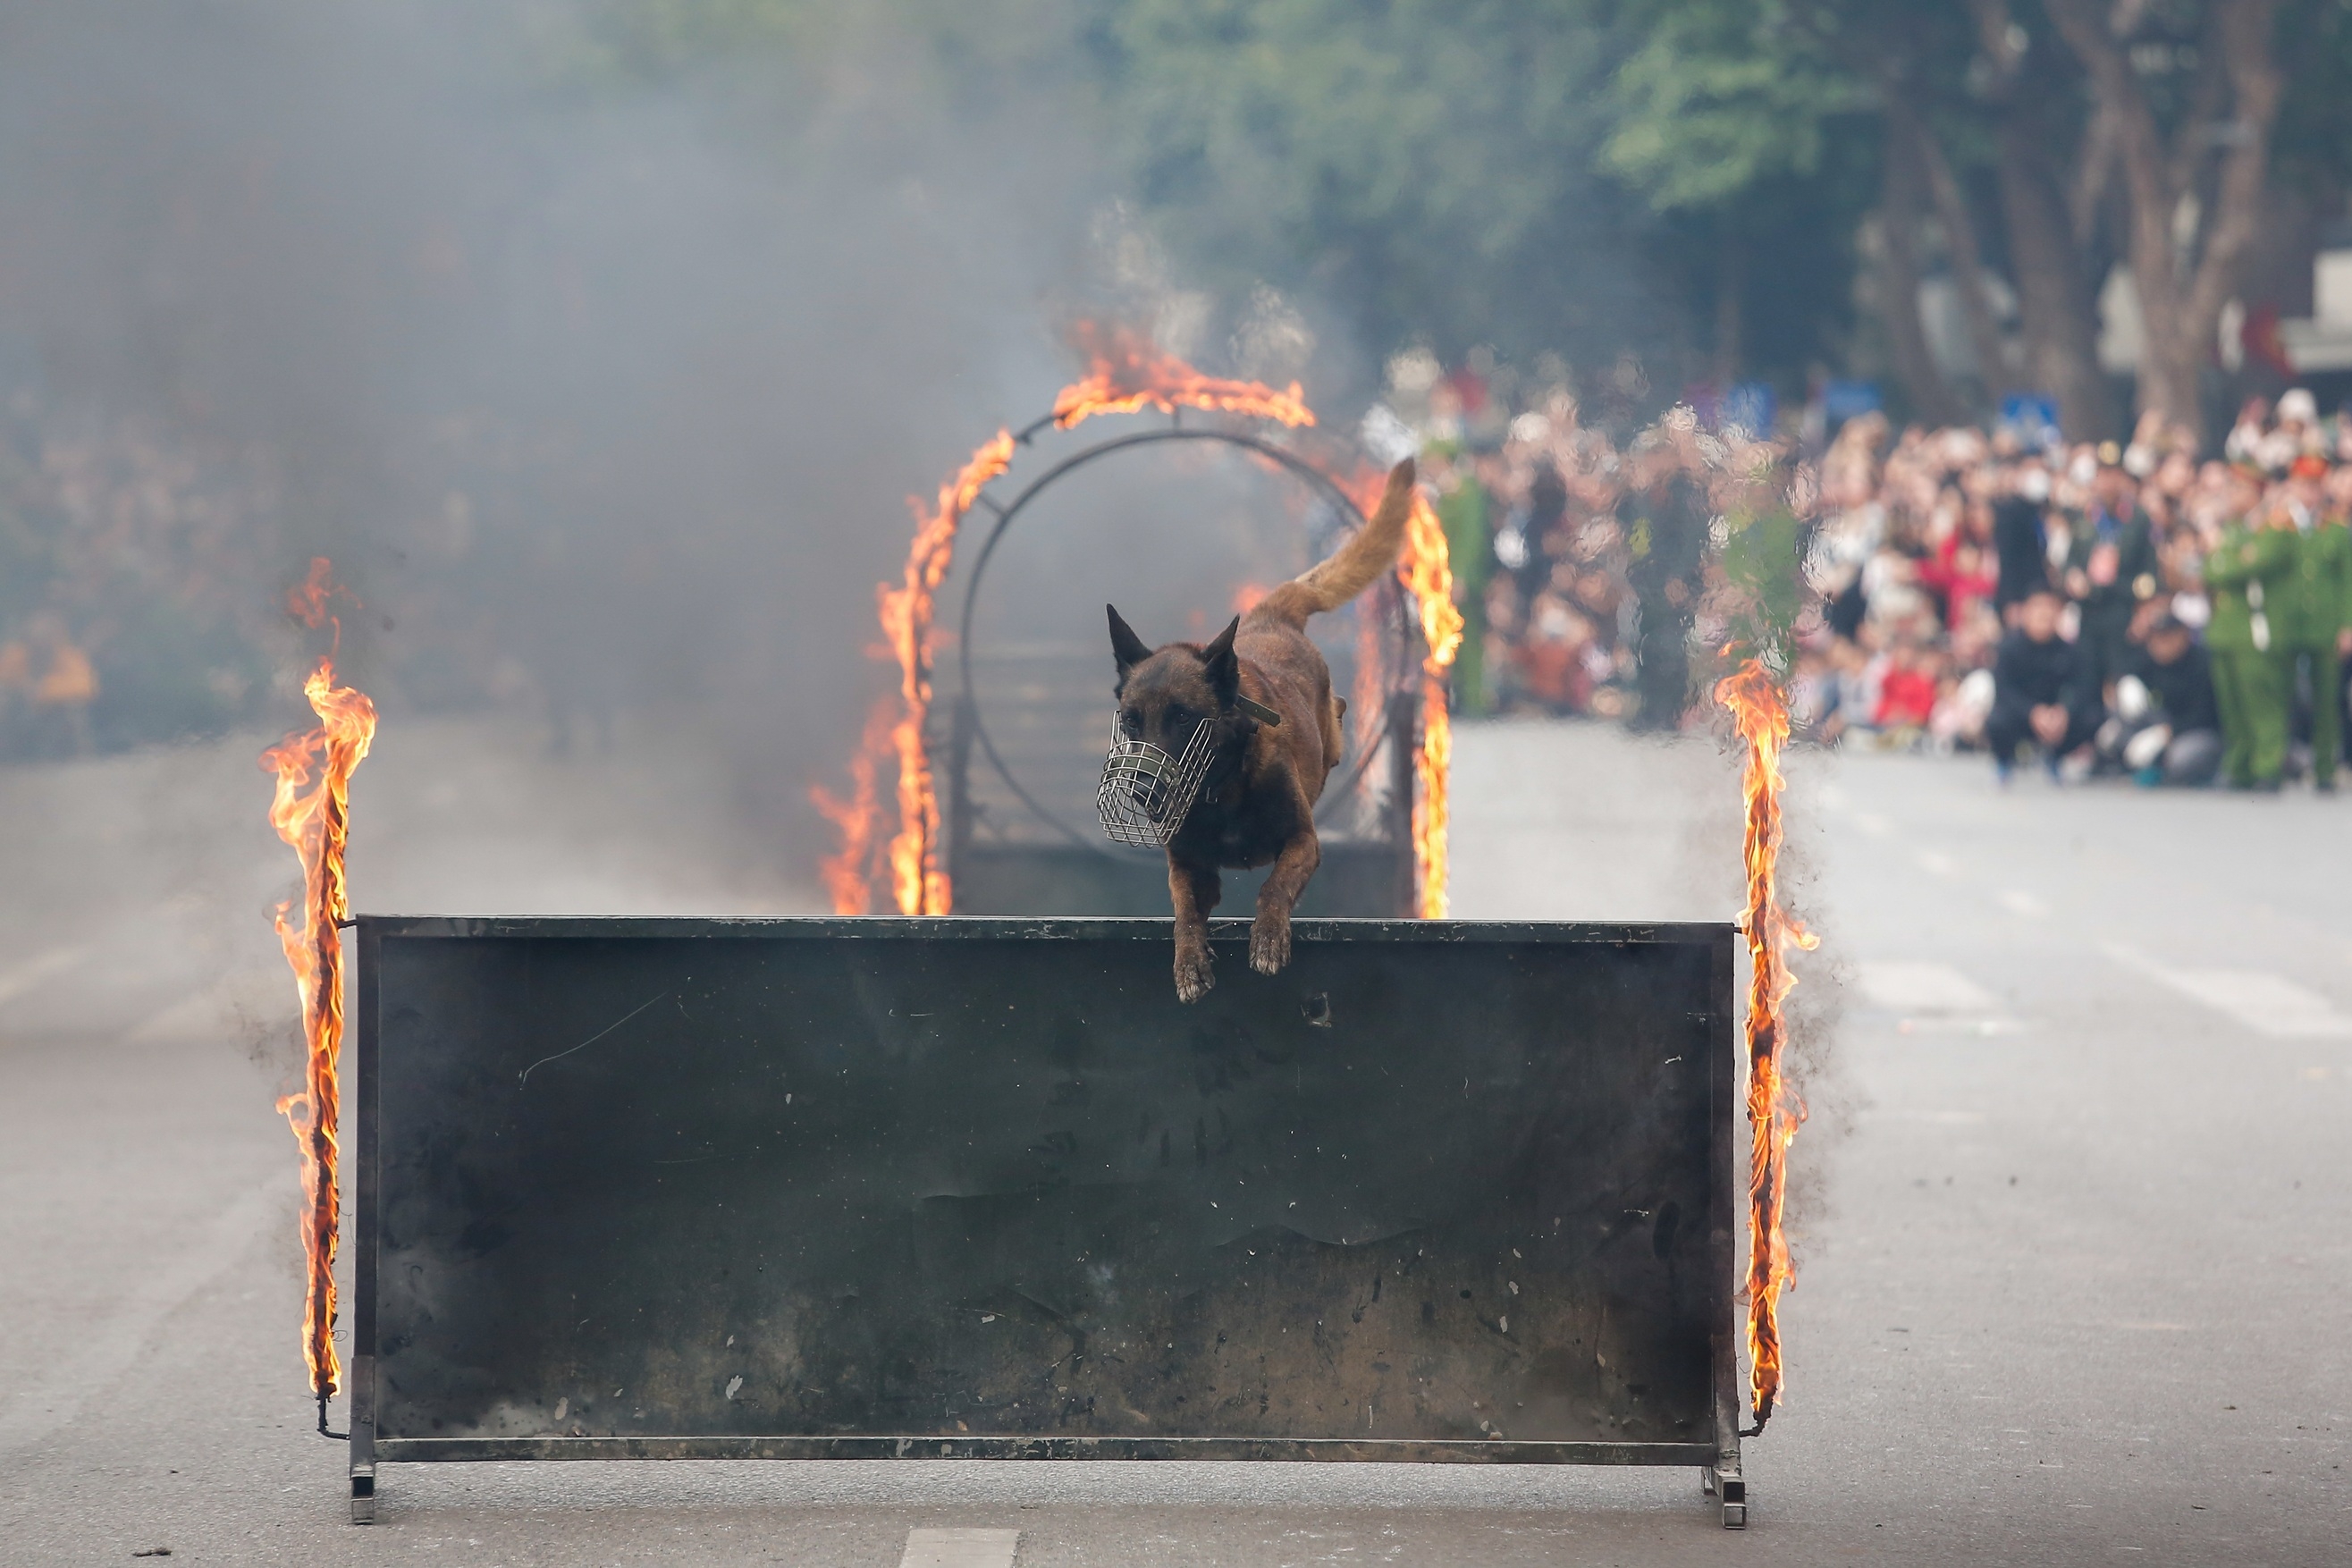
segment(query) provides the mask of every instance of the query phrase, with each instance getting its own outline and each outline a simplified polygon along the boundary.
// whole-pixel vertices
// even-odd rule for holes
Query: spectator
[[[2000,641],[1994,668],[1995,703],[1984,729],[2001,781],[2009,780],[2019,749],[2030,742],[2041,752],[2053,778],[2059,776],[2062,763],[2083,754],[2095,739],[2102,713],[2095,669],[2085,651],[2058,636],[2063,605],[2056,589],[2042,587],[2029,594],[2020,605],[2016,626]]]
[[[1471,464],[1457,449],[1446,453],[1431,476],[1440,494],[1436,509],[1445,533],[1457,605],[1465,617],[1464,637],[1452,671],[1458,704],[1466,714],[1485,713],[1488,706],[1485,673],[1486,585],[1493,556],[1487,492]]]
[[[2006,494],[1996,502],[1994,511],[1996,575],[1995,604],[2006,621],[2012,608],[2035,586],[2050,582],[2044,510],[2052,492],[2050,476],[2038,460],[2031,460],[2016,470]]]
[[[1668,441],[1676,450],[1652,454],[1651,482],[1640,494],[1641,511],[1629,544],[1633,558],[1628,578],[1643,617],[1636,661],[1640,706],[1634,721],[1644,729],[1677,728],[1691,698],[1687,639],[1698,592],[1702,555],[1707,542],[1708,499],[1687,461],[1691,427],[1671,422]]]
[[[2080,605],[2080,643],[2093,658],[2101,685],[2111,683],[2120,672],[2135,606],[2152,598],[2157,591],[2158,559],[2148,523],[2137,506],[2137,483],[2119,463],[2119,455],[2110,443],[2101,448],[2089,509],[2074,531],[2064,576],[2068,595]]]
[[[2220,775],[2241,787],[2277,788],[2287,771],[2290,711],[2312,738],[2315,784],[2352,750],[2341,721],[2352,682],[2352,416],[2323,417],[2307,390],[2246,403],[2219,457],[2200,462],[2195,440],[2155,414],[2142,415],[2126,446],[1959,429],[1895,428],[1875,414],[1813,436],[1819,468],[1792,461],[1785,447],[1728,428],[1715,434],[1680,406],[1625,444],[1580,423],[1574,397],[1554,384],[1496,416],[1505,439],[1477,462],[1492,518],[1506,518],[1484,596],[1489,702],[1675,728],[1706,719],[1690,696],[1718,650],[1762,624],[1769,590],[1732,542],[1761,517],[1786,519],[1794,580],[1769,610],[1790,657],[1798,735],[1814,743],[1993,750],[2005,763],[2027,742],[2046,757],[2084,761],[2084,742],[2104,732],[2103,763],[2147,781],[2192,783],[2220,734]],[[1501,374],[1485,383],[1505,401],[1519,384]],[[1433,399],[1425,431],[1449,428]],[[1466,710],[1474,683],[1456,679]]]
[[[1938,696],[1936,664],[1931,655],[1906,640],[1890,651],[1887,668],[1880,679],[1874,723],[1880,731],[1909,738],[1927,729]]]
[[[2223,751],[2220,715],[2207,650],[2196,642],[2189,628],[2167,612],[2151,623],[2143,642],[2134,649],[2119,679],[2116,715],[2102,737],[2103,749],[2116,756],[2142,786],[2210,784],[2221,771]]]
[[[2305,453],[2294,458],[2287,481],[2274,501],[2274,519],[2281,531],[2292,531],[2291,569],[2276,584],[2271,614],[2279,693],[2307,719],[2313,784],[2322,794],[2332,791],[2341,742],[2339,645],[2352,618],[2352,531],[2327,517],[2324,483],[2329,471],[2324,458]]]
[[[2216,689],[2224,734],[2223,779],[2231,788],[2277,791],[2281,786],[2287,735],[2286,696],[2281,686],[2268,610],[2270,592],[2290,568],[2293,532],[2255,525],[2242,516],[2223,525],[2203,568],[2211,605],[2206,643],[2212,655]]]

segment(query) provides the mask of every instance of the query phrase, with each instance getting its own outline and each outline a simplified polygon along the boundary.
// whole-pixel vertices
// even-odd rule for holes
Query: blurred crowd
[[[1814,442],[1762,440],[1685,405],[1621,440],[1586,424],[1564,388],[1470,435],[1475,393],[1441,377],[1415,408],[1470,629],[1455,676],[1461,710],[1593,715],[1656,729],[1706,721],[1700,688],[1724,646],[1766,633],[1790,658],[1791,706],[1801,736],[1826,744],[1989,752],[2004,775],[2022,762],[2070,779],[2104,772],[2161,784],[2273,789],[2299,775],[2329,789],[2345,744],[2352,610],[2352,414],[2323,417],[2307,391],[2245,405],[2219,456],[2202,458],[2188,434],[2147,418],[2128,443],[2063,444],[2053,432],[1898,429],[1865,412]]]
[[[21,397],[0,408],[0,760],[58,758],[219,730],[253,718],[271,677],[268,584],[284,572],[278,537],[278,479],[257,453],[214,451],[167,437],[140,421],[57,418]]]

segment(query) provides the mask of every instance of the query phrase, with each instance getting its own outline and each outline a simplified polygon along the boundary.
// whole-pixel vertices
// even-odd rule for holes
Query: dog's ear
[[[1152,651],[1132,629],[1114,606],[1107,605],[1110,639],[1116,661],[1122,677],[1134,666],[1150,658]]]
[[[1239,690],[1237,659],[1233,647],[1241,617],[1236,616],[1218,637],[1202,649],[1202,656],[1207,678],[1222,704],[1229,709],[1233,705]]]

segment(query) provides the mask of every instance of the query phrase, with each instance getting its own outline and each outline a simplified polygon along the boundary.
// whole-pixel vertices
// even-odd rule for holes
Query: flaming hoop
[[[877,588],[878,618],[900,676],[898,689],[881,699],[869,715],[845,798],[817,786],[811,798],[840,834],[839,848],[820,865],[836,914],[867,913],[877,859],[887,865],[892,900],[901,915],[945,915],[952,908],[952,887],[941,850],[941,814],[925,733],[933,697],[934,599],[950,567],[959,528],[987,486],[1007,470],[1017,449],[1046,429],[1069,430],[1095,416],[1155,410],[1173,416],[1184,409],[1249,416],[1297,429],[1318,424],[1297,383],[1279,392],[1260,383],[1212,377],[1131,334],[1087,325],[1076,335],[1090,362],[1088,373],[1058,393],[1050,414],[1016,434],[1005,428],[980,447],[928,506],[915,501],[916,533],[899,582]],[[1416,496],[1399,578],[1413,596],[1425,641],[1422,735],[1415,755],[1414,848],[1420,914],[1439,919],[1446,910],[1446,799],[1450,743],[1444,675],[1460,644],[1462,618],[1451,602],[1452,582],[1443,530],[1425,499]],[[898,827],[886,845],[878,845],[879,775],[886,762],[895,770]],[[1360,475],[1351,489],[1378,488],[1379,477]]]
[[[1778,684],[1762,660],[1751,658],[1714,689],[1748,748],[1741,778],[1746,808],[1744,840],[1747,890],[1744,927],[1752,963],[1747,1036],[1749,1068],[1748,1104],[1752,1136],[1749,1196],[1748,1333],[1754,1428],[1742,1436],[1760,1435],[1783,1385],[1778,1307],[1780,1294],[1795,1279],[1783,1225],[1787,1152],[1806,1113],[1801,1100],[1788,1088],[1780,1058],[1786,1033],[1785,1001],[1797,982],[1787,964],[1787,949],[1812,950],[1818,942],[1777,900],[1777,863],[1783,838],[1781,798],[1785,784],[1779,760],[1790,735],[1790,717]]]
[[[341,1370],[332,1338],[338,1310],[333,1269],[338,1246],[338,1058],[343,1033],[342,961],[339,925],[348,915],[345,857],[350,776],[369,752],[378,716],[370,700],[356,689],[335,685],[333,660],[340,638],[340,622],[328,609],[335,594],[326,558],[314,558],[307,580],[289,596],[289,609],[310,627],[332,624],[336,642],[304,684],[320,728],[291,736],[261,754],[260,765],[278,778],[269,819],[281,838],[298,853],[304,877],[299,922],[289,919],[291,900],[278,905],[274,925],[297,981],[306,1047],[304,1088],[276,1101],[296,1134],[301,1155],[305,1210],[301,1229],[307,1272],[304,1348],[321,1433],[328,1435],[326,1403],[340,1389]]]

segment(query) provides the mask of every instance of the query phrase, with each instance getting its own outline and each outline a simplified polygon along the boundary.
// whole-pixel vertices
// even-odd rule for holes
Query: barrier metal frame
[[[381,1092],[385,1079],[383,974],[387,942],[525,939],[677,940],[687,949],[740,938],[782,937],[834,944],[845,953],[896,942],[990,938],[1047,944],[1126,939],[1167,943],[1166,921],[990,917],[781,919],[360,917],[356,921],[355,1091],[347,1101],[352,1268],[350,1473],[354,1522],[373,1521],[378,1468],[388,1463],[616,1459],[1202,1459],[1694,1466],[1728,1528],[1745,1528],[1748,1500],[1741,1468],[1738,1232],[1742,1213],[1736,1176],[1739,1102],[1735,1021],[1734,927],[1728,923],[1486,922],[1301,919],[1295,932],[1302,954],[1321,944],[1574,944],[1624,952],[1659,943],[1706,948],[1705,992],[1670,1004],[1704,1031],[1707,1100],[1706,1280],[1712,1431],[1687,1441],[1606,1441],[1366,1439],[1354,1437],[1066,1436],[908,1433],[451,1437],[379,1434],[381,1253],[386,1243]],[[1246,921],[1213,921],[1212,940],[1232,963],[1246,942]],[[1370,961],[1398,968],[1405,953]]]

